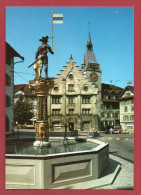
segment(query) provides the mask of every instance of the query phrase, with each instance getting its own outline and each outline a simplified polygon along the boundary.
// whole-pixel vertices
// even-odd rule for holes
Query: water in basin
[[[91,150],[98,146],[96,143],[90,142],[84,141],[86,142],[78,142],[74,140],[67,140],[67,141],[64,145],[64,140],[51,140],[51,146],[49,147],[37,147],[33,146],[33,140],[29,140],[27,139],[25,140],[9,140],[6,144],[6,154],[14,154],[31,155],[42,155],[62,153],[71,152],[86,151]]]

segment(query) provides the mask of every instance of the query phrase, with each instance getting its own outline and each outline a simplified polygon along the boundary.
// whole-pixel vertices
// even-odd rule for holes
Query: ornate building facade
[[[100,66],[97,61],[93,50],[93,46],[91,41],[90,32],[88,40],[83,64],[81,66],[81,71],[73,60],[72,55],[63,70],[61,70],[56,79],[54,79],[55,86],[50,92],[48,99],[48,113],[50,126],[52,131],[60,131],[65,123],[69,127],[68,130],[89,131],[96,129],[100,131],[100,124],[101,126],[100,118],[100,114],[101,92],[101,71]]]

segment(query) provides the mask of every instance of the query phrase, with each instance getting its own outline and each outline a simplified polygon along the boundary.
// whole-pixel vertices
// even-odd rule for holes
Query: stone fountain
[[[23,139],[12,139],[6,140],[6,189],[49,189],[66,188],[67,190],[67,186],[72,184],[79,183],[87,181],[91,181],[99,178],[107,166],[109,158],[109,144],[99,141],[93,139],[89,139],[81,143],[76,140],[72,137],[68,137],[66,142],[64,142],[64,138],[49,137],[49,127],[47,109],[47,98],[49,90],[53,87],[53,78],[48,78],[48,62],[47,51],[53,54],[53,52],[50,47],[47,43],[48,39],[48,36],[39,40],[42,41],[42,45],[38,49],[36,55],[36,59],[34,63],[29,66],[33,65],[36,72],[36,76],[34,80],[30,81],[30,85],[34,87],[37,97],[37,119],[35,127],[36,137],[35,135],[35,140],[29,138]],[[43,65],[45,66],[46,77],[41,77]]]

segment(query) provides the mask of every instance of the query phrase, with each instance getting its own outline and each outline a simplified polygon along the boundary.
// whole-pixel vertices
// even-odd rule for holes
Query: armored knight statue
[[[44,37],[42,37],[39,41],[43,42],[42,43],[38,48],[37,52],[36,53],[34,67],[36,73],[36,77],[34,78],[40,78],[41,76],[43,65],[45,68],[45,74],[47,78],[48,76],[48,55],[47,57],[48,50],[51,54],[55,54],[54,53],[49,45],[47,44],[48,40],[48,36]]]

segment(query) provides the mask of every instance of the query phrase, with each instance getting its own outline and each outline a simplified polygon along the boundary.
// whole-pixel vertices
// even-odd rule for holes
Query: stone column
[[[49,125],[48,121],[47,104],[47,98],[49,91],[54,85],[54,79],[52,78],[42,78],[37,80],[31,81],[30,82],[30,86],[31,84],[34,88],[36,93],[37,99],[37,118],[35,126],[35,130],[36,134],[35,139],[34,146],[45,146],[49,144]]]

